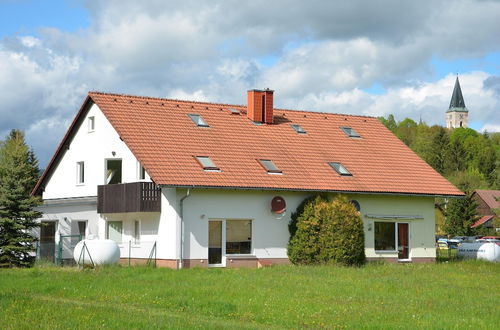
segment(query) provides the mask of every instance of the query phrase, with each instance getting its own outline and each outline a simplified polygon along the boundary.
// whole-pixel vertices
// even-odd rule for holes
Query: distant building
[[[446,112],[446,126],[448,129],[462,127],[468,127],[468,110],[465,105],[459,81],[458,76],[457,76],[449,108]]]
[[[477,213],[481,218],[470,227],[474,228],[481,227],[493,229],[494,228],[496,232],[500,231],[500,228],[496,228],[495,221],[496,215],[495,210],[500,209],[500,190],[475,190],[472,196],[477,204]]]

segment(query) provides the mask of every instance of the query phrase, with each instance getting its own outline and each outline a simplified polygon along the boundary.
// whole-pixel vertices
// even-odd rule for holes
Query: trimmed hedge
[[[304,200],[292,216],[292,220],[289,225],[290,239],[288,246],[288,255],[291,262],[295,264],[331,264],[354,265],[362,265],[365,261],[364,237],[363,224],[359,213],[351,203],[344,197],[339,195],[330,201],[326,196],[317,196]]]

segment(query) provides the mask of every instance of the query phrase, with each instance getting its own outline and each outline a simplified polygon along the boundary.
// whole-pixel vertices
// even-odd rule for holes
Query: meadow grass
[[[431,264],[369,264],[360,268],[325,266],[310,267],[280,266],[258,269],[194,269],[176,270],[139,267],[108,267],[82,270],[76,268],[38,267],[30,269],[0,269],[0,329],[29,328],[225,328],[237,329],[254,328],[437,328],[495,328],[500,320],[500,264],[472,261]]]

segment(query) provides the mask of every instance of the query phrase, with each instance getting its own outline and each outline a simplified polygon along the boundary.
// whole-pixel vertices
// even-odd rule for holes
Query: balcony
[[[98,186],[98,194],[97,213],[114,213],[137,212],[161,212],[161,190],[157,185],[152,182],[133,182],[135,183],[116,184],[102,185]]]

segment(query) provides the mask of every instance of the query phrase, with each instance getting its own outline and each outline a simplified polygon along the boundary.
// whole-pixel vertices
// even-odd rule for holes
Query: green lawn
[[[79,270],[75,268],[44,268],[0,270],[0,328],[107,328],[232,328],[340,328],[494,328],[500,322],[500,264],[469,261],[421,265],[411,264],[400,265],[370,264],[362,268],[285,266],[260,269],[196,269],[178,270],[143,268],[112,267],[95,270]]]

